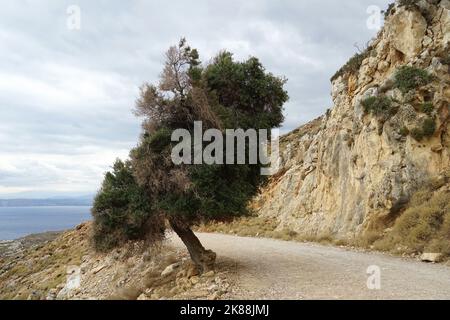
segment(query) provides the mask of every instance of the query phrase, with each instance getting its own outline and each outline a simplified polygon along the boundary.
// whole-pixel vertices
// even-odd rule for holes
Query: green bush
[[[387,18],[392,12],[392,11],[395,7],[395,3],[390,3],[392,4],[389,4],[387,9],[384,12],[383,10],[384,16],[384,18],[387,19]]]
[[[420,141],[424,138],[424,134],[422,130],[423,129],[417,128],[413,128],[410,133],[411,133],[411,135],[416,141]]]
[[[426,119],[425,119],[422,125],[422,130],[425,137],[429,137],[433,136],[436,130],[436,123],[434,119],[432,118],[428,118]]]
[[[432,76],[425,70],[414,67],[407,66],[400,67],[395,76],[395,87],[401,90],[402,93],[404,94],[412,90],[414,90],[428,84],[432,81]]]
[[[434,108],[433,104],[429,102],[425,102],[419,106],[419,111],[426,114],[431,115],[434,109]]]
[[[362,101],[362,106],[363,106],[366,113],[371,113],[378,116],[385,115],[391,115],[393,110],[392,109],[392,100],[389,98],[385,96],[372,96]]]
[[[415,128],[411,131],[411,135],[415,140],[420,141],[424,139],[425,137],[429,137],[433,136],[436,130],[436,123],[434,119],[432,118],[428,118],[423,121],[421,128]]]

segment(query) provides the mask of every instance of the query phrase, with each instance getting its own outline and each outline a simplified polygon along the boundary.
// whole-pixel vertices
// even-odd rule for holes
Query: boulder
[[[388,31],[390,36],[391,43],[395,49],[399,51],[409,59],[411,59],[421,52],[422,46],[422,42],[426,33],[427,27],[427,22],[420,12],[417,10],[408,10],[404,8],[398,10],[390,22]]]
[[[420,258],[422,262],[423,261],[426,262],[437,263],[441,261],[442,259],[442,254],[440,253],[423,253]]]
[[[166,277],[172,274],[180,267],[180,263],[175,263],[168,266],[162,271],[161,276],[162,277]]]
[[[212,269],[211,271],[207,272],[201,275],[204,277],[212,277],[216,274],[215,273]]]

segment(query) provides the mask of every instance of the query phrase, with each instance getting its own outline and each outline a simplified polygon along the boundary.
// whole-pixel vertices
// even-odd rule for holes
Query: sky
[[[139,88],[144,82],[157,83],[163,64],[165,51],[185,36],[191,46],[198,49],[202,61],[206,63],[221,50],[226,49],[234,53],[236,59],[242,60],[254,55],[259,58],[269,72],[288,78],[287,88],[291,99],[285,106],[285,122],[280,132],[285,133],[319,116],[332,106],[329,77],[376,34],[376,28],[369,28],[367,22],[373,13],[370,8],[375,5],[382,9],[388,7],[389,0],[245,0],[147,1],[141,0],[78,0],[3,0],[0,10],[0,198],[27,197],[75,196],[96,193],[104,175],[116,158],[126,158],[130,149],[136,145],[141,130],[140,121],[131,112],[138,96]]]

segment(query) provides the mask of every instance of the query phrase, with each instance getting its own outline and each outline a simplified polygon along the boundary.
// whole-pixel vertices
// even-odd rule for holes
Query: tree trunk
[[[187,248],[189,253],[192,260],[199,270],[200,273],[204,273],[214,269],[215,259],[216,261],[216,255],[213,251],[205,249],[197,237],[191,229],[171,219],[169,222],[173,230],[180,238]]]

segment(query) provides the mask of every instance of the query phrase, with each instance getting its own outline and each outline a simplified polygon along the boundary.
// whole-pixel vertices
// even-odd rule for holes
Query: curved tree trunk
[[[183,225],[173,220],[169,220],[170,224],[173,230],[180,238],[187,248],[189,253],[192,260],[199,270],[200,273],[204,273],[214,269],[215,262],[216,258],[216,253],[210,250],[206,250],[201,243],[198,238],[190,228]]]

